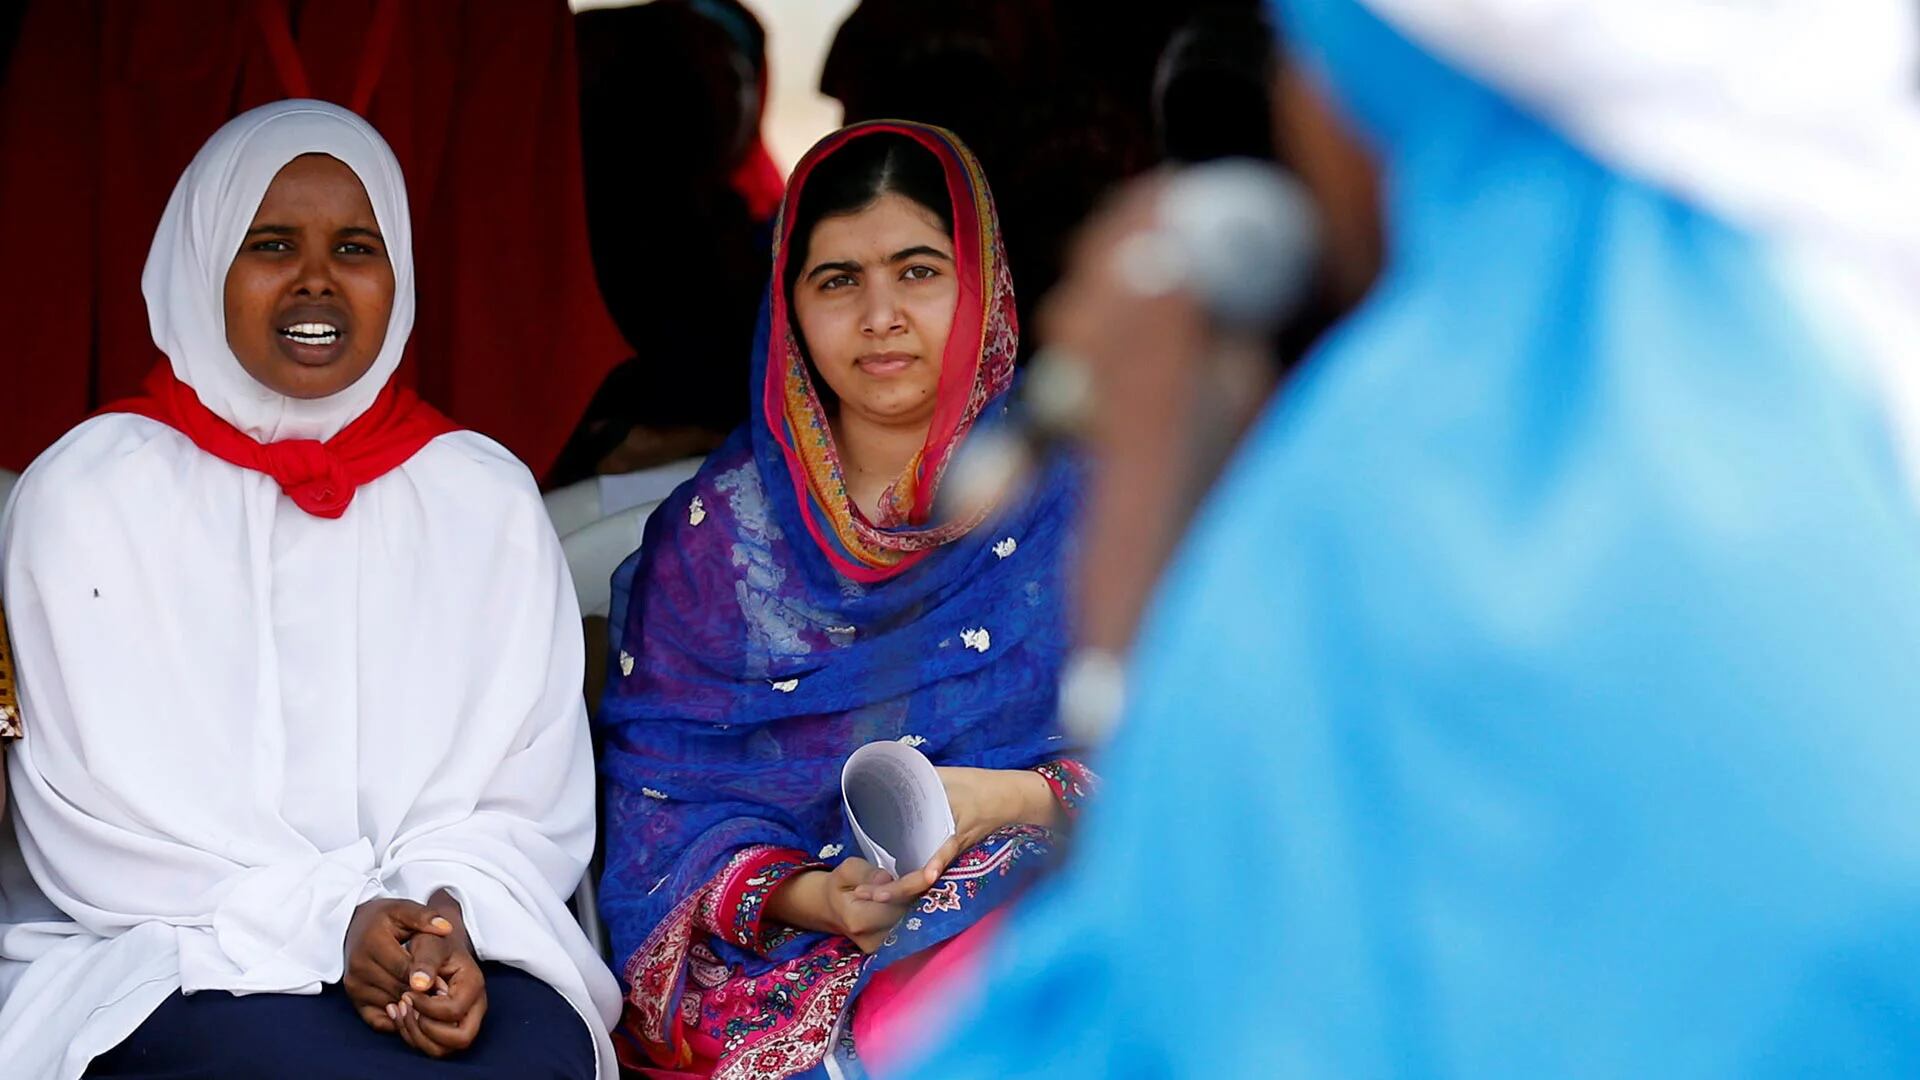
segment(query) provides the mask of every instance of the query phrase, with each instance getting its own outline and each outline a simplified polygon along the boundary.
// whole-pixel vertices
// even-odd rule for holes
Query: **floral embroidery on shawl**
[[[777,1080],[811,1068],[824,1057],[834,1029],[869,958],[847,939],[834,939],[822,947],[758,976],[738,976],[717,964],[712,970],[713,981],[694,984],[687,994],[688,1021],[717,1036],[725,1049],[713,1080]]]
[[[1078,760],[1060,759],[1033,767],[1048,783],[1068,820],[1077,821],[1082,807],[1096,795],[1098,783],[1098,775]]]
[[[698,1023],[700,995],[693,988],[719,986],[731,974],[703,940],[710,935],[763,953],[773,950],[793,936],[791,928],[775,927],[768,934],[762,926],[766,897],[792,874],[822,866],[796,851],[759,845],[738,851],[712,882],[679,904],[628,961],[624,975],[629,1005],[621,1033],[639,1044],[653,1064],[686,1065],[692,1056],[679,1027]],[[785,970],[777,968],[768,978]]]
[[[825,938],[802,954],[755,975],[725,961],[714,950],[704,912],[720,907],[710,897],[738,886],[738,877],[763,877],[762,867],[792,865],[789,873],[808,868],[784,861],[787,853],[773,849],[743,850],[685,912],[679,910],[628,967],[631,1008],[622,1033],[644,1044],[654,1063],[685,1068],[696,1063],[698,1042],[719,1048],[712,1074],[714,1080],[778,1080],[817,1066],[830,1051],[833,1032],[868,974],[952,938],[1021,889],[1054,851],[1053,833],[1039,826],[1021,825],[1001,829],[961,856],[871,957],[845,938]],[[686,972],[680,985],[658,974],[669,970]],[[637,995],[644,986],[649,1000],[643,1005]]]
[[[737,945],[764,954],[771,952],[795,934],[791,928],[779,926],[766,929],[763,925],[767,898],[787,879],[805,870],[826,868],[825,864],[794,850],[766,848],[752,848],[741,852],[706,892],[710,903],[702,907],[702,928]]]

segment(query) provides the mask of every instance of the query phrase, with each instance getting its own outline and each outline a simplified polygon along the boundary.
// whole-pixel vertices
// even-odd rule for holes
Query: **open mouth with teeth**
[[[277,332],[284,338],[298,344],[320,347],[333,345],[343,336],[338,327],[326,323],[310,322],[301,322],[282,328]]]

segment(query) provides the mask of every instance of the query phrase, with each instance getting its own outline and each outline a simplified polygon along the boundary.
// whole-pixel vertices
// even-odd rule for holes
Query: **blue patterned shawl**
[[[652,515],[638,551],[615,574],[610,674],[601,709],[608,856],[600,900],[633,1006],[677,1011],[691,907],[743,849],[769,846],[831,857],[858,853],[839,804],[839,771],[850,752],[873,740],[907,740],[941,764],[1021,769],[1061,757],[1066,747],[1055,725],[1057,675],[1066,649],[1064,556],[1079,497],[1070,466],[1056,464],[1026,496],[877,584],[857,584],[837,571],[804,520],[791,457],[773,432],[762,400],[749,421]],[[753,975],[817,949],[825,936],[802,933],[767,953],[715,938],[708,943],[721,961]],[[767,393],[771,318],[764,308],[755,349],[754,386]],[[673,1043],[673,1021],[653,1016],[640,1041]],[[678,969],[648,991],[638,988],[643,962]],[[1006,394],[988,402],[985,415],[1004,415]]]

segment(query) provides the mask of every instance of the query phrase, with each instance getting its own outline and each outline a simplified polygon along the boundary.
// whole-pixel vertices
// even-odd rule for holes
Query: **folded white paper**
[[[870,863],[896,876],[923,867],[955,831],[955,824],[944,787],[931,761],[923,753],[899,741],[869,743],[852,753],[842,770],[843,806],[858,845]]]

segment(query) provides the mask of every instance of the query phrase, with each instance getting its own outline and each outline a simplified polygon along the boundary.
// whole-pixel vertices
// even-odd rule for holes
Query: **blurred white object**
[[[610,616],[611,576],[622,562],[638,549],[646,521],[658,504],[658,501],[628,508],[563,535],[561,542],[573,580],[582,616]]]
[[[0,468],[0,508],[4,508],[12,490],[19,478],[19,474]]]
[[[630,473],[591,477],[547,493],[544,502],[557,534],[564,538],[602,519],[636,507],[656,504],[696,473],[704,459],[696,457]]]
[[[1321,248],[1319,218],[1305,187],[1272,165],[1244,159],[1222,159],[1187,167],[1172,174],[1157,197],[1156,225],[1122,241],[1116,252],[1124,285],[1145,298],[1179,292],[1192,296],[1206,313],[1218,353],[1264,353],[1268,336],[1297,312],[1313,283]],[[1100,405],[1095,378],[1084,359],[1049,344],[1031,362],[1009,424],[977,429],[954,459],[940,495],[940,517],[949,520],[967,518],[996,503],[1034,471],[1050,443],[1080,435]],[[1205,376],[1218,382],[1223,364],[1211,363]]]
[[[1320,245],[1318,219],[1310,196],[1301,184],[1274,166],[1246,159],[1225,159],[1185,168],[1171,179],[1159,200],[1160,227],[1154,231],[1180,254],[1174,261],[1184,273],[1183,287],[1199,298],[1220,331],[1270,332],[1297,309],[1311,283]]]
[[[605,516],[600,507],[599,477],[590,477],[544,494],[543,500],[556,533],[563,537]]]
[[[704,457],[695,457],[625,474],[604,475],[597,478],[599,501],[599,516],[609,516],[637,506],[659,502],[696,474],[704,461]]]
[[[1072,653],[1063,671],[1060,692],[1060,715],[1062,724],[1069,735],[1084,746],[1102,745],[1113,732],[1124,709],[1126,693],[1126,661],[1105,648],[1083,646]]]

